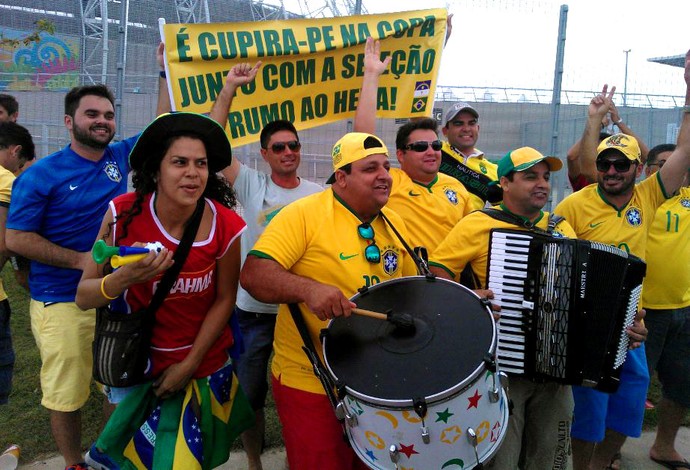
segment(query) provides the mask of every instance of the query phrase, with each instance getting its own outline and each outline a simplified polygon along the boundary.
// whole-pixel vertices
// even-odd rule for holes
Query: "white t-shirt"
[[[290,203],[303,197],[324,190],[321,186],[313,182],[300,178],[298,186],[291,189],[283,188],[275,184],[268,174],[253,169],[242,164],[233,186],[243,210],[243,217],[247,225],[247,230],[243,233],[241,243],[242,264],[244,264],[247,254],[252,248],[266,226],[281,209]],[[273,304],[265,304],[254,299],[239,285],[236,304],[240,308],[248,312],[277,314],[278,306]]]

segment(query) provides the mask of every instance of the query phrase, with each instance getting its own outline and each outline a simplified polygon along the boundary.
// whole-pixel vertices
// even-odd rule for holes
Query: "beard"
[[[114,132],[108,128],[108,134],[95,138],[90,133],[90,129],[86,129],[74,124],[72,130],[74,139],[83,145],[95,149],[102,150],[106,148],[114,137]]]
[[[608,187],[605,185],[606,177],[600,178],[599,183],[599,189],[606,194],[613,196],[617,196],[623,194],[625,194],[631,190],[635,184],[635,177],[633,172],[633,176],[629,178],[623,178],[619,187],[613,188]]]

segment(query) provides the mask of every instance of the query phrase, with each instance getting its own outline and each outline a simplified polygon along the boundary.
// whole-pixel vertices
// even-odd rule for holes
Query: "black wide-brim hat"
[[[206,148],[209,171],[215,173],[220,171],[230,165],[232,160],[231,146],[224,129],[214,120],[201,114],[182,112],[174,112],[160,115],[146,127],[139,137],[129,156],[129,162],[132,170],[142,170],[146,160],[157,151],[165,140],[171,136],[189,133],[199,136],[204,143]]]

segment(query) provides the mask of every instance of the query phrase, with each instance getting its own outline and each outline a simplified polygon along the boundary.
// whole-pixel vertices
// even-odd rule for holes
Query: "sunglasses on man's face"
[[[301,149],[301,142],[294,140],[293,141],[283,142],[276,142],[271,145],[271,148],[274,153],[280,153],[284,151],[286,147],[293,151],[297,151]]]
[[[608,172],[609,168],[613,166],[616,172],[621,173],[627,172],[630,168],[632,164],[631,160],[626,159],[624,160],[613,160],[615,161],[607,160],[596,160],[596,166],[597,170],[601,172]]]
[[[406,150],[412,150],[416,152],[423,152],[427,150],[430,145],[433,151],[440,151],[442,148],[442,143],[440,140],[430,141],[416,141],[406,145],[404,148]]]

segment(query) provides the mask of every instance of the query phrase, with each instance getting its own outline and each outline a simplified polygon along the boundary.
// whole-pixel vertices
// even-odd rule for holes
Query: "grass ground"
[[[28,310],[28,294],[16,285],[10,267],[6,266],[2,273],[3,282],[9,297],[12,309],[12,324],[14,347],[17,357],[14,373],[13,390],[8,405],[0,407],[0,451],[13,443],[19,444],[22,449],[21,461],[26,463],[57,452],[50,430],[48,411],[40,405],[41,396],[39,378],[40,358],[31,332]],[[82,447],[86,450],[96,438],[101,426],[101,414],[102,396],[94,386],[92,395],[83,410],[83,426]],[[270,393],[266,411],[267,421],[266,446],[270,448],[282,445],[280,427]],[[657,419],[655,410],[648,410],[645,417],[645,429],[654,428]],[[658,402],[660,395],[658,382],[654,379],[648,395],[653,402]],[[684,424],[690,427],[690,415]],[[240,443],[234,443],[237,448]]]
[[[13,341],[16,357],[12,391],[8,405],[0,407],[0,452],[11,444],[19,444],[21,448],[21,462],[26,463],[57,452],[50,429],[49,416],[47,410],[40,405],[41,395],[39,379],[40,359],[31,331],[28,309],[29,298],[27,293],[16,285],[10,266],[6,266],[2,273],[3,283],[8,294],[12,310],[11,324],[13,333]],[[102,424],[101,416],[102,396],[93,385],[91,397],[83,409],[83,426],[82,446],[85,451],[96,438]],[[266,411],[267,419],[266,444],[268,448],[282,445],[279,424],[273,403],[270,398]]]

